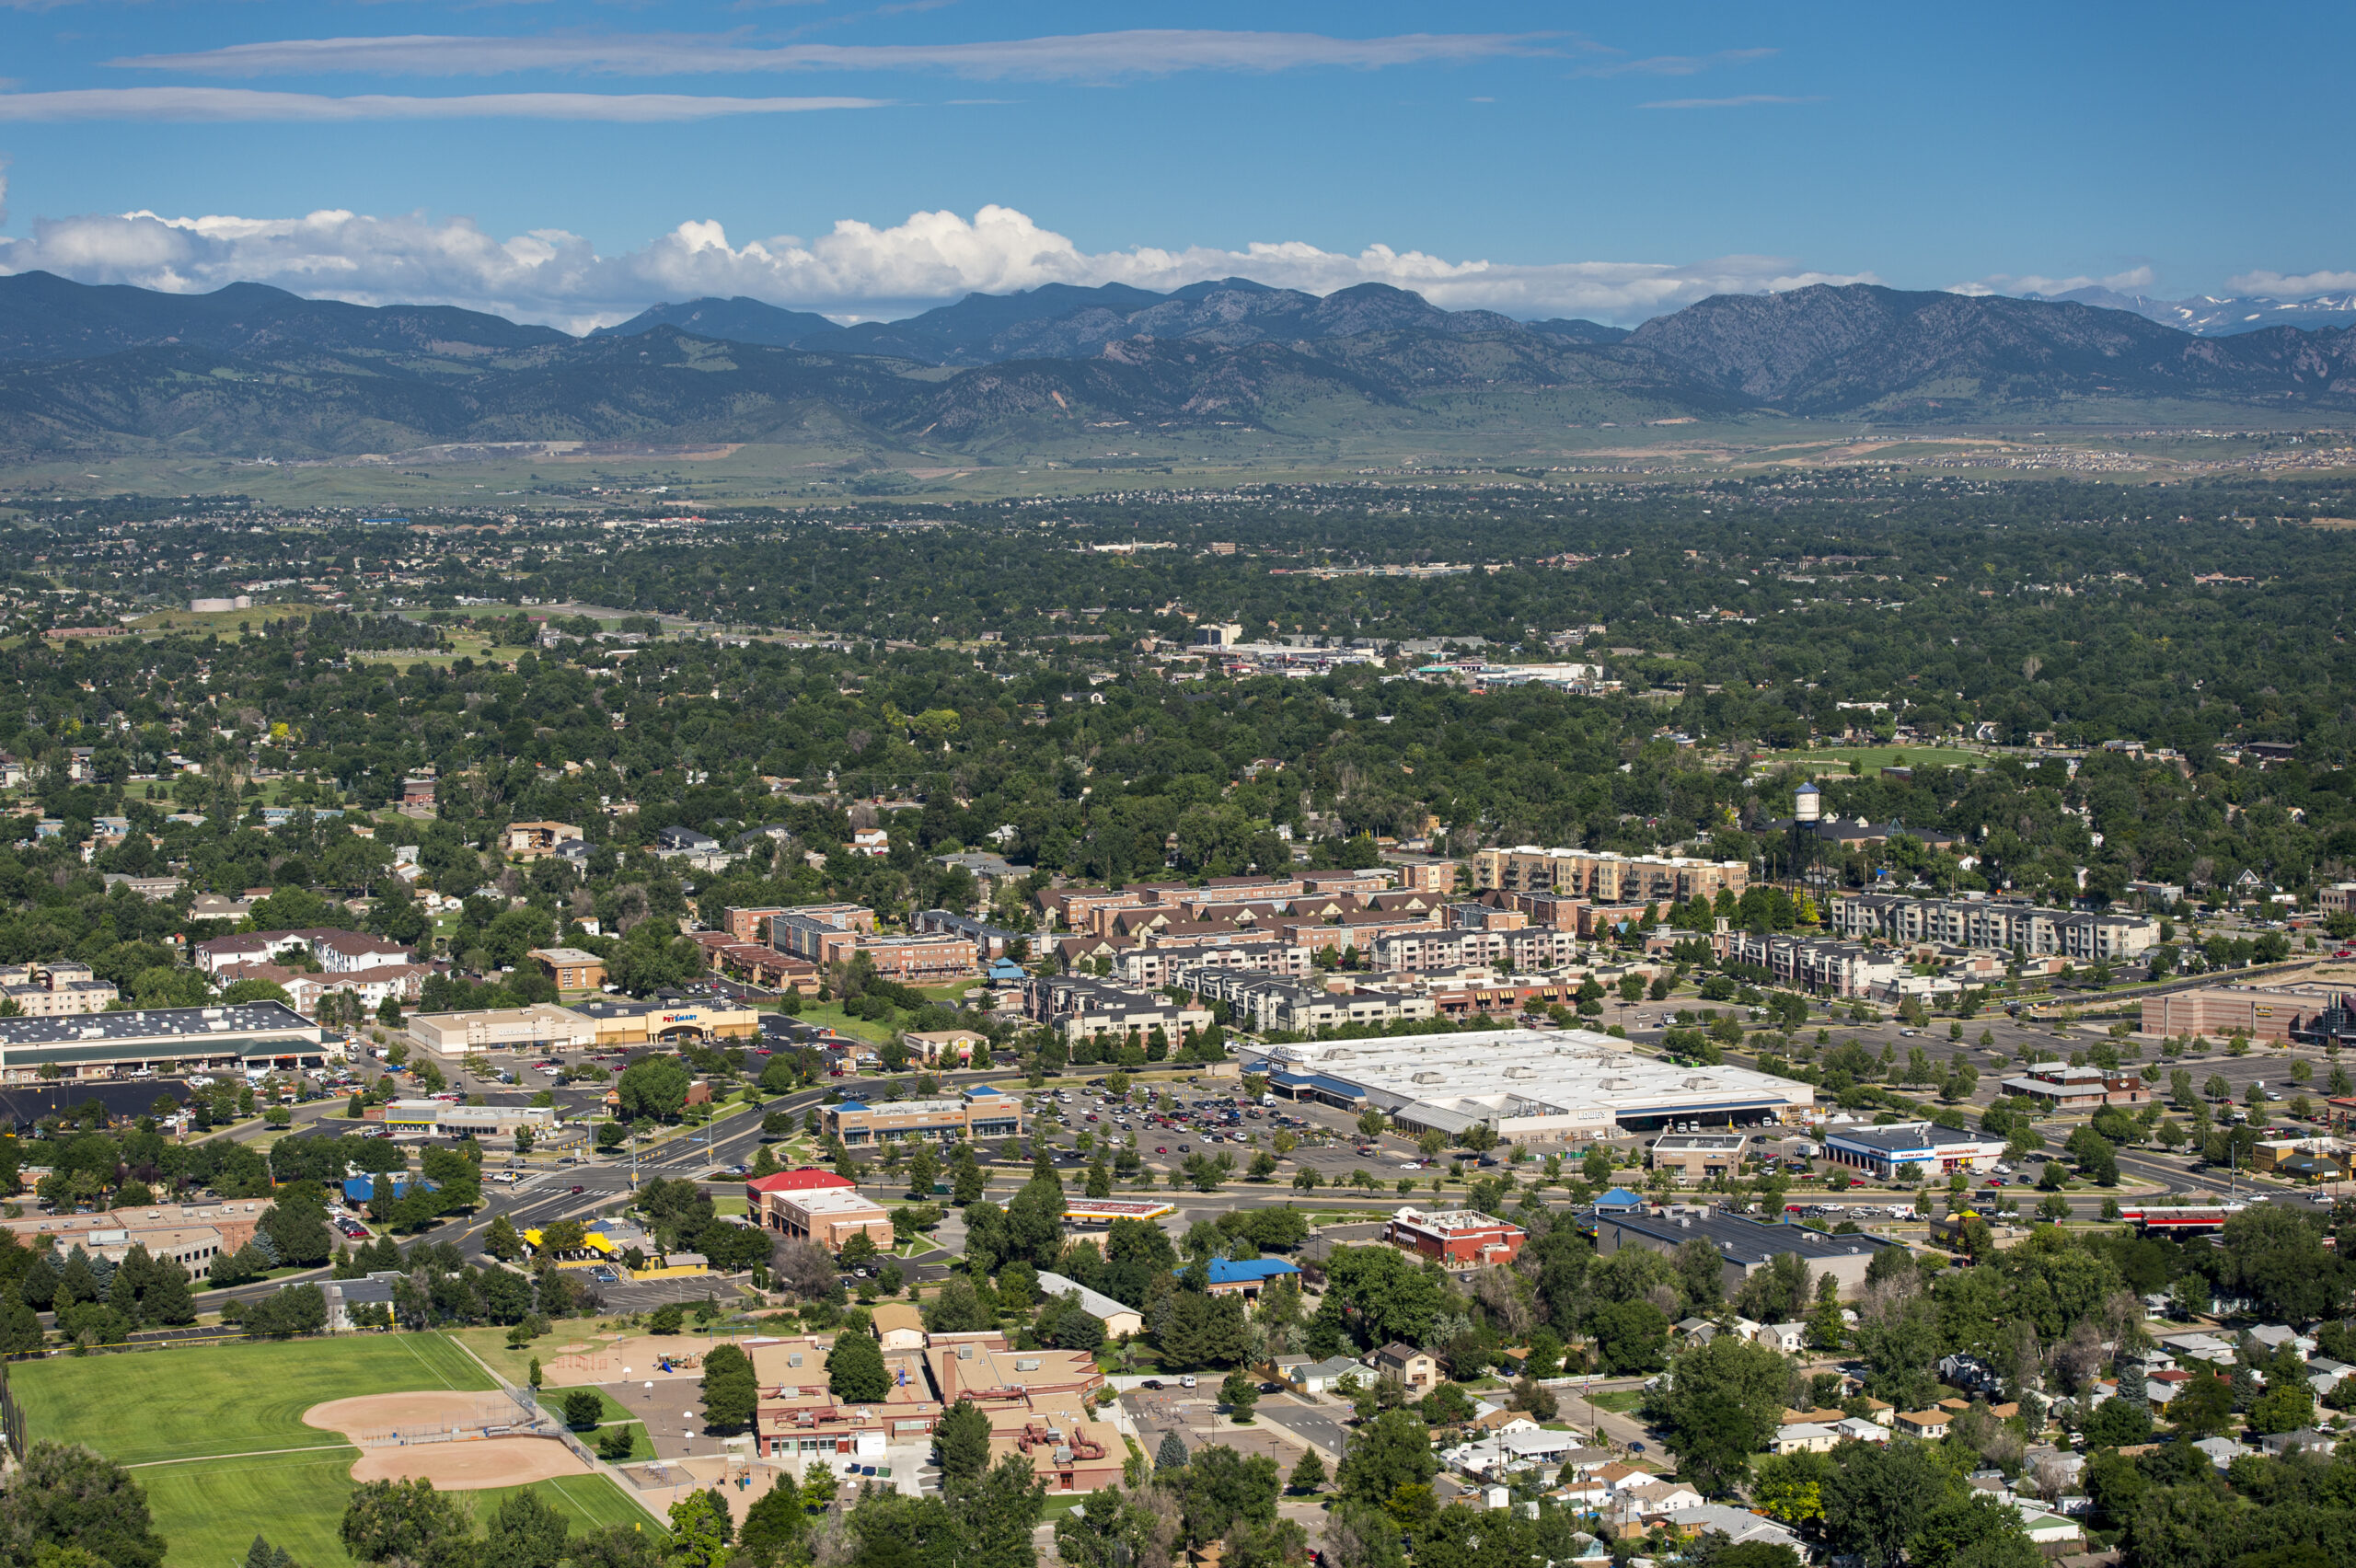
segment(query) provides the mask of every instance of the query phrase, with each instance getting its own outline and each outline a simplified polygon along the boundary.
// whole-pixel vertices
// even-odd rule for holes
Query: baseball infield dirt
[[[591,1473],[591,1468],[558,1439],[544,1437],[502,1437],[479,1440],[377,1448],[365,1451],[351,1471],[354,1481],[424,1479],[445,1492],[500,1488]]]

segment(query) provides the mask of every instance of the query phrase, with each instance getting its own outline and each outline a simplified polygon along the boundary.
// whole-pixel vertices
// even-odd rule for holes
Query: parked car
[[[1193,1375],[1183,1375],[1179,1380],[1182,1389],[1195,1389],[1197,1384],[1197,1378]]]

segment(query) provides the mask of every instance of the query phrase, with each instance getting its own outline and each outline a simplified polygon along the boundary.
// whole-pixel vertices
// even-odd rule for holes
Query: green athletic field
[[[309,1568],[340,1568],[348,1562],[337,1534],[359,1451],[301,1422],[302,1412],[323,1401],[371,1394],[442,1389],[489,1391],[497,1385],[461,1348],[441,1334],[393,1334],[253,1344],[237,1343],[22,1363],[9,1368],[10,1385],[23,1412],[29,1439],[82,1443],[133,1469],[174,1568],[237,1568],[258,1532]],[[583,1531],[617,1522],[654,1525],[643,1510],[604,1476],[580,1476],[538,1484],[542,1496]],[[463,1494],[482,1518],[509,1493],[489,1490]]]
[[[336,1434],[302,1424],[302,1412],[321,1402],[373,1394],[426,1389],[493,1390],[497,1385],[469,1356],[439,1334],[375,1334],[263,1343],[236,1343],[150,1352],[52,1358],[12,1366],[9,1383],[24,1414],[29,1439],[83,1443],[124,1465],[340,1443]]]
[[[245,1458],[144,1468],[133,1473],[146,1491],[157,1530],[166,1539],[170,1568],[239,1568],[257,1532],[307,1568],[338,1568],[349,1562],[338,1535],[343,1510],[354,1484],[348,1474],[358,1451],[343,1447],[331,1453]],[[602,1475],[558,1478],[536,1485],[544,1501],[569,1517],[574,1532],[583,1533],[617,1523],[659,1527],[644,1510]],[[516,1488],[458,1493],[481,1522]]]

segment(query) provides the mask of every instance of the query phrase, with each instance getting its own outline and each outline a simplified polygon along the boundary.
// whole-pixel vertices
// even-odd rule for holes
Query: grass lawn
[[[358,1451],[339,1442],[335,1434],[302,1424],[301,1413],[319,1402],[375,1393],[442,1389],[490,1391],[493,1381],[461,1350],[442,1334],[398,1334],[258,1344],[229,1344],[23,1363],[10,1378],[32,1438],[84,1443],[136,1470],[172,1564],[230,1568],[241,1562],[257,1530],[314,1568],[332,1568],[346,1562],[337,1534]],[[547,1483],[548,1499],[584,1528],[645,1516],[601,1476]],[[495,1505],[501,1493],[469,1493],[479,1510]]]
[[[463,1343],[474,1355],[520,1386],[527,1383],[530,1362],[536,1358],[552,1361],[561,1353],[554,1347],[586,1339],[585,1325],[568,1319],[548,1336],[519,1351],[506,1348],[506,1329],[492,1326],[448,1330],[448,1337]],[[544,1389],[540,1391],[544,1405],[553,1410],[566,1389]]]
[[[1610,1390],[1590,1396],[1584,1394],[1566,1396],[1583,1403],[1590,1403],[1596,1408],[1620,1413],[1631,1412],[1642,1403],[1644,1397],[1643,1390]]]
[[[15,1366],[9,1378],[31,1438],[84,1443],[122,1464],[315,1446],[336,1441],[334,1435],[301,1424],[304,1411],[327,1401],[386,1392],[441,1389],[491,1391],[494,1382],[443,1335],[403,1333],[256,1344],[237,1343],[29,1362]]]
[[[877,1044],[889,1041],[895,1032],[895,1024],[886,1021],[873,1021],[850,1016],[836,1002],[820,1002],[805,999],[798,1017],[803,1022],[824,1027],[837,1032]]]
[[[311,1568],[330,1568],[349,1562],[338,1536],[341,1516],[354,1484],[349,1474],[359,1450],[341,1447],[329,1453],[259,1457],[148,1468],[135,1473],[147,1493],[156,1529],[167,1543],[167,1562],[177,1568],[232,1568],[242,1562],[257,1531]],[[566,1516],[577,1534],[616,1523],[653,1525],[645,1511],[602,1475],[564,1477],[537,1484],[542,1499]],[[485,1519],[516,1487],[455,1493],[471,1507],[478,1521]]]
[[[1868,775],[1884,767],[1900,766],[1976,768],[1987,766],[1989,758],[1974,753],[1953,748],[1895,745],[1856,747],[1830,746],[1811,748],[1791,759],[1802,763],[1831,763],[1845,767],[1854,760]],[[1773,759],[1776,764],[1785,760],[1779,755]]]

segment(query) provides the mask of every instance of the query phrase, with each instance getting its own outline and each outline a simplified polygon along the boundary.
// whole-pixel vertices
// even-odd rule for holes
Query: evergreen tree
[[[485,1231],[483,1249],[488,1255],[502,1262],[511,1262],[523,1255],[524,1242],[508,1216],[503,1212],[495,1216]]]
[[[101,1292],[88,1256],[77,1243],[72,1250],[57,1279],[54,1306],[61,1309],[69,1305],[100,1299]]]
[[[17,1355],[39,1349],[42,1344],[44,1332],[37,1313],[17,1296],[12,1293],[0,1301],[0,1355]]]
[[[709,1428],[728,1433],[751,1424],[758,1397],[753,1365],[744,1351],[732,1344],[716,1345],[706,1355],[700,1386],[706,1423]]]
[[[977,1481],[989,1463],[989,1421],[969,1400],[962,1398],[941,1416],[934,1434],[935,1451],[944,1482]]]
[[[189,1276],[185,1267],[173,1260],[157,1261],[154,1280],[141,1299],[142,1315],[146,1321],[167,1326],[177,1326],[193,1323],[197,1315]]]
[[[837,1399],[851,1402],[876,1402],[886,1397],[890,1382],[878,1343],[870,1333],[848,1329],[839,1334],[826,1362],[830,1392]]]
[[[1175,1429],[1166,1433],[1157,1449],[1154,1461],[1156,1473],[1173,1472],[1183,1470],[1188,1460],[1188,1451],[1183,1439]]]

